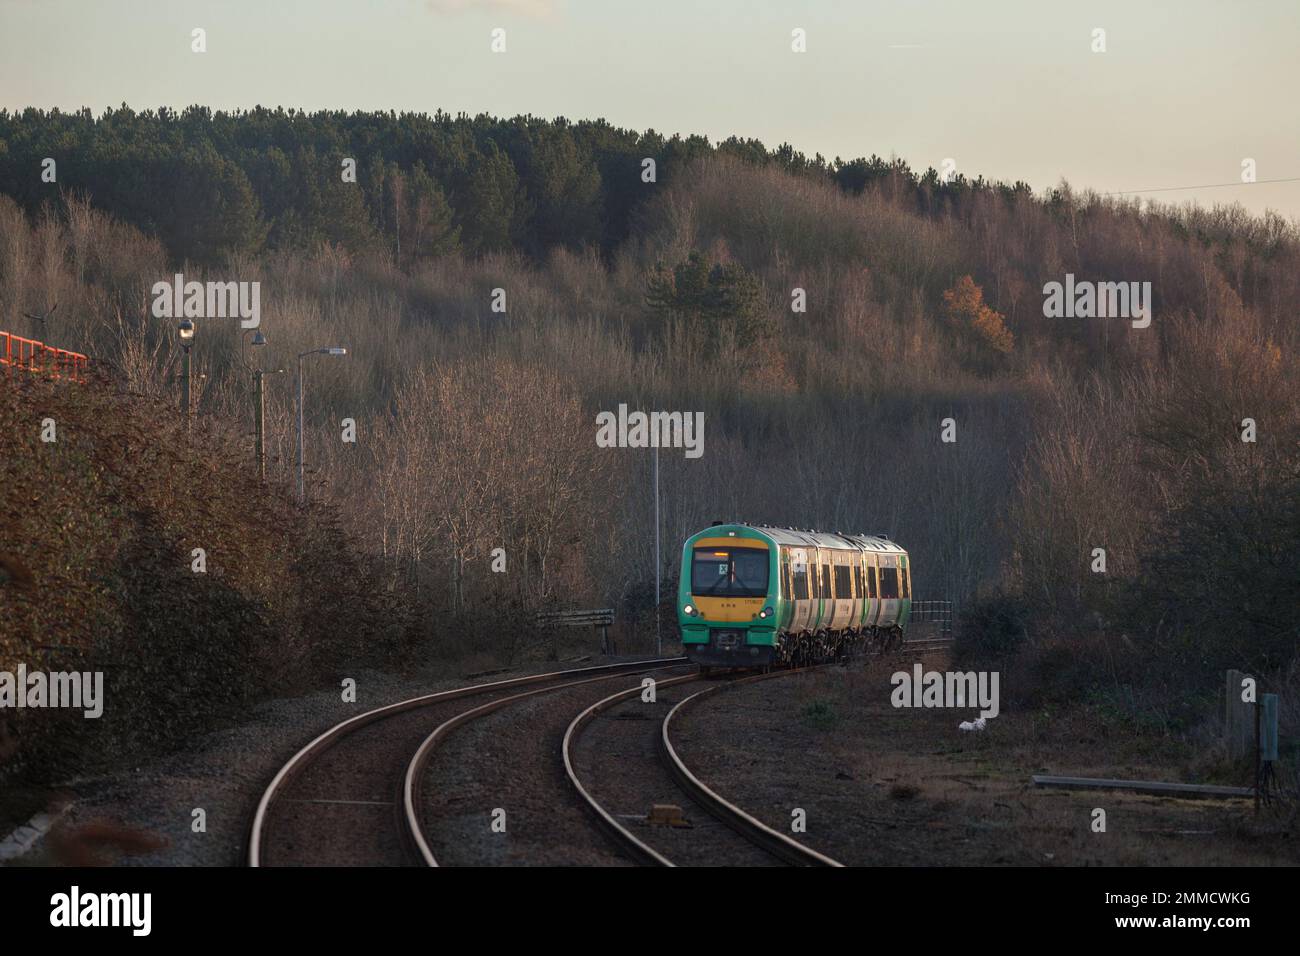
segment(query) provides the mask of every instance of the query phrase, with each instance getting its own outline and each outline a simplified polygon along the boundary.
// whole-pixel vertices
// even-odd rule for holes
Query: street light
[[[195,325],[187,318],[183,318],[178,325],[178,333],[183,350],[182,377],[182,407],[186,422],[188,423],[191,407],[191,362],[190,351],[195,331]]]
[[[303,419],[303,382],[302,359],[307,356],[315,354],[321,354],[333,356],[343,356],[347,354],[347,349],[340,347],[324,347],[307,351],[298,355],[297,360],[297,394],[298,416],[298,471],[299,499],[300,503],[305,502],[304,440]]]
[[[657,655],[662,657],[662,642],[660,622],[661,584],[660,530],[659,471],[659,449],[657,443],[654,449],[653,470],[654,499],[655,541],[655,619]]]
[[[252,345],[256,348],[266,346],[267,340],[261,330],[244,330],[241,337],[241,354],[244,366],[253,372],[255,381],[255,418],[256,436],[255,453],[259,478],[265,480],[265,445],[263,373],[260,364],[254,369],[247,360],[248,331],[253,331]]]

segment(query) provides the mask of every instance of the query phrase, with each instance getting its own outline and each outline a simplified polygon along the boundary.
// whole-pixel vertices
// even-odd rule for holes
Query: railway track
[[[837,862],[770,828],[717,794],[691,772],[672,745],[673,722],[683,709],[729,687],[799,673],[787,670],[747,677],[708,680],[696,672],[657,677],[656,692],[699,683],[705,686],[681,699],[657,701],[655,721],[640,702],[641,683],[590,703],[581,696],[602,681],[689,666],[683,657],[572,669],[451,689],[368,710],[333,726],[304,746],[283,765],[263,792],[250,827],[246,859],[249,866],[311,864],[356,865],[441,865],[430,825],[457,862],[482,863],[478,851],[514,853],[513,862],[533,860],[618,862],[608,849],[616,846],[622,858],[653,865],[691,864],[839,866]],[[606,741],[609,754],[630,751],[641,760],[639,768],[622,767],[624,782],[591,787],[580,778],[575,752],[579,736],[603,714],[602,728],[622,728]],[[614,816],[601,803],[624,787],[621,803],[647,807],[675,793],[698,822],[688,834],[660,829],[656,837],[635,834],[631,818]],[[510,719],[527,731],[462,740],[460,770],[447,776],[457,765],[445,746],[456,731],[509,708],[519,708]],[[512,842],[480,843],[484,794],[512,806]],[[559,745],[563,774],[537,763],[546,748]],[[908,641],[891,653],[926,651],[949,641]],[[473,832],[465,831],[467,817],[456,820],[454,804],[473,807]],[[567,855],[567,848],[593,842],[606,848],[595,855],[590,846]],[[603,842],[592,833],[590,813],[609,840]],[[431,774],[430,762],[441,753],[442,776]],[[561,708],[584,705],[576,718]],[[430,793],[429,781],[437,777],[438,789]]]
[[[690,824],[690,835],[666,826],[636,832],[638,819],[614,813],[595,792],[596,784],[578,772],[578,739],[603,713],[629,721],[635,716],[617,712],[629,704],[640,706],[641,687],[621,691],[599,700],[578,714],[568,726],[561,750],[568,779],[607,835],[629,855],[645,865],[670,866],[685,864],[839,866],[838,862],[771,829],[712,791],[694,776],[672,746],[670,730],[673,717],[692,702],[735,686],[807,672],[807,668],[732,679],[708,680],[695,675],[658,682],[657,690],[694,683],[708,684],[672,705],[652,729],[648,747],[639,748],[643,761],[636,771],[643,803],[664,803],[672,793]],[[629,799],[628,780],[615,785],[607,780],[602,787],[623,802]],[[721,824],[721,828],[696,823],[706,815]]]
[[[661,751],[672,774],[684,792],[709,812],[752,842],[786,863],[798,866],[843,867],[841,863],[770,827],[716,793],[694,775],[674,748],[671,736],[672,722],[684,708],[705,697],[741,684],[746,684],[782,676],[769,673],[700,690],[675,705],[664,718],[659,739]]]
[[[405,791],[411,754],[418,753],[431,725],[443,726],[459,702],[472,697],[488,696],[491,702],[520,697],[512,691],[531,685],[530,695],[602,679],[684,665],[684,657],[580,668],[472,685],[426,695],[372,709],[333,725],[294,754],[280,769],[266,787],[253,814],[245,861],[250,866],[289,864],[384,865],[412,863],[422,859],[405,810]]]
[[[423,740],[408,763],[403,778],[403,811],[407,830],[424,864],[428,866],[438,866],[439,862],[426,836],[423,815],[422,785],[430,759],[435,751],[455,730],[507,707],[514,706],[543,694],[552,694],[626,676],[626,672],[617,674],[593,676],[546,686],[495,699],[460,712],[441,723]],[[657,682],[661,684],[697,679],[697,675],[692,674]],[[631,689],[630,693],[640,693],[640,686]],[[630,673],[646,673],[644,669]],[[675,666],[669,663],[664,669]]]
[[[881,656],[887,656],[903,650],[916,651],[932,650],[952,646],[952,638],[933,638],[935,639],[909,640],[904,642]]]
[[[707,814],[752,848],[757,848],[767,859],[754,862],[812,866],[839,867],[843,864],[773,829],[711,789],[692,772],[673,745],[672,732],[674,721],[685,709],[710,696],[743,685],[809,671],[805,669],[777,671],[738,679],[712,681],[674,704],[659,720],[653,749],[659,772],[643,763],[638,775],[651,784],[642,790],[642,804],[651,793],[657,793],[661,803],[667,794],[676,791],[682,810]],[[639,822],[634,816],[615,814],[594,791],[595,785],[579,773],[577,755],[579,737],[600,717],[639,701],[640,687],[614,693],[586,708],[571,721],[562,743],[562,756],[569,781],[607,835],[631,857],[647,865],[676,866],[678,854],[684,861],[714,865],[728,861],[714,854],[725,854],[737,858],[736,840],[720,840],[717,833],[709,833],[710,852],[703,854],[680,838],[674,840],[664,827],[637,832]],[[949,646],[952,640],[937,638],[905,642],[873,660],[883,661],[900,653],[919,653]],[[689,676],[657,682],[659,689],[704,682],[703,678]],[[626,786],[617,796],[622,803],[630,798]],[[665,776],[672,788],[664,788]],[[675,843],[675,852],[665,847]]]
[[[642,689],[638,687],[612,694],[587,707],[574,718],[566,729],[561,746],[561,755],[566,775],[571,785],[596,819],[598,825],[621,849],[638,862],[649,865],[675,866],[671,860],[633,832],[631,828],[606,808],[583,782],[576,768],[575,751],[578,734],[599,715],[625,702],[639,699]],[[694,675],[657,682],[656,694],[666,688],[704,679]]]

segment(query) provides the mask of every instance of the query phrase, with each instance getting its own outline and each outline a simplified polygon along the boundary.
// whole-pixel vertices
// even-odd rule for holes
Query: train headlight
[[[694,616],[696,613],[696,608],[690,603],[684,604],[683,611],[684,613],[690,616]]]
[[[766,619],[774,614],[774,610],[771,606],[767,606],[760,611],[759,616],[760,619]]]

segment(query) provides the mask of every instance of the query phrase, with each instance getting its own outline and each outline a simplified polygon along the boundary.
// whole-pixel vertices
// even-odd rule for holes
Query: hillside
[[[448,652],[487,651],[508,659],[534,638],[516,622],[537,607],[610,605],[643,642],[652,631],[654,575],[649,453],[594,448],[594,415],[621,405],[704,414],[704,455],[660,454],[664,592],[671,595],[679,541],[716,518],[829,529],[887,531],[914,554],[917,596],[955,600],[970,623],[966,654],[1016,658],[1020,702],[1098,695],[1123,712],[1150,710],[1175,723],[1194,720],[1232,663],[1284,679],[1295,652],[1300,560],[1297,481],[1300,432],[1300,232],[1279,217],[1121,201],[1060,186],[1038,196],[1022,186],[915,173],[902,161],[809,158],[786,146],[660,137],[588,122],[377,114],[215,113],[197,108],[181,114],[0,114],[4,163],[23,163],[70,142],[84,158],[56,187],[22,179],[0,203],[0,307],[7,316],[61,304],[46,332],[51,341],[91,353],[133,390],[175,401],[175,331],[149,312],[152,284],[182,270],[188,278],[261,282],[265,369],[291,371],[298,352],[335,344],[350,349],[347,358],[307,360],[311,497],[328,500],[392,583],[413,588],[427,617],[456,623],[426,636]],[[246,371],[236,322],[201,322],[194,344],[201,421],[252,430]],[[1122,318],[1048,317],[1045,288],[1073,281],[1150,283],[1149,325]],[[267,378],[272,484],[293,481],[293,374]],[[358,442],[339,441],[343,419],[357,422]],[[496,547],[508,553],[509,573],[490,570]],[[357,159],[355,182],[340,174],[345,158]],[[657,177],[644,179],[642,159],[656,159]]]

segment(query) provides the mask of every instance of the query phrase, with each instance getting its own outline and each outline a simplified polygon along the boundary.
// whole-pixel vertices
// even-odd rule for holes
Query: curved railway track
[[[683,799],[682,806],[702,810],[753,847],[757,848],[772,862],[803,866],[842,867],[838,861],[767,825],[712,790],[692,772],[673,745],[672,724],[686,708],[707,697],[741,685],[807,672],[810,668],[777,671],[736,679],[716,681],[675,703],[661,719],[655,739],[655,752],[659,765]],[[600,716],[635,700],[641,688],[617,692],[587,707],[568,725],[562,745],[562,757],[568,779],[606,834],[628,854],[641,863],[660,866],[678,866],[673,853],[665,852],[663,842],[675,842],[680,853],[686,854],[681,840],[669,841],[662,829],[660,838],[641,837],[633,829],[629,817],[614,814],[582,779],[575,754],[578,737]],[[882,660],[899,653],[919,653],[952,645],[949,637],[907,641],[871,659]],[[704,679],[690,676],[657,682],[659,689]],[[736,853],[714,834],[708,834],[718,853]],[[693,853],[694,862],[717,864],[718,860]]]
[[[725,824],[726,832],[691,827],[699,832],[690,839],[711,844],[701,857],[694,846],[690,850],[695,862],[709,864],[743,859],[750,863],[783,863],[805,866],[841,866],[837,862],[769,828],[739,808],[717,795],[694,776],[673,748],[669,734],[671,719],[685,706],[698,699],[738,685],[807,672],[810,668],[778,671],[742,678],[719,680],[675,703],[660,722],[655,736],[661,773],[658,777],[646,768],[639,775],[655,779],[653,785],[662,789],[666,780],[685,798],[679,802],[683,809],[698,809]],[[569,725],[562,744],[562,758],[569,781],[609,837],[626,853],[644,864],[673,867],[679,864],[669,853],[650,844],[668,842],[665,830],[659,838],[642,839],[631,826],[601,802],[579,775],[575,754],[578,737],[597,717],[639,697],[642,688],[638,687],[611,694],[580,712]],[[657,689],[707,680],[694,675],[657,682]],[[756,847],[766,859],[758,859],[753,852]],[[743,849],[737,845],[738,840],[749,846]],[[659,788],[660,799],[667,795]],[[681,838],[671,841],[681,845]]]
[[[615,693],[587,707],[572,720],[565,732],[561,747],[561,754],[566,774],[572,786],[594,815],[598,824],[622,849],[639,862],[659,866],[676,866],[668,858],[641,839],[604,807],[582,782],[575,767],[574,748],[578,733],[599,714],[640,695],[642,689],[638,687]],[[703,679],[692,675],[658,682],[657,690],[685,682]]]
[[[421,743],[407,764],[403,779],[403,810],[406,828],[417,851],[425,865],[433,867],[439,863],[426,837],[422,814],[421,783],[430,760],[436,748],[455,730],[469,723],[509,706],[515,705],[541,694],[554,693],[625,676],[629,671],[616,674],[594,676],[547,686],[492,700],[456,714],[437,726]],[[657,682],[659,686],[698,678],[693,674]],[[639,693],[641,687],[631,688],[630,693]],[[642,668],[642,673],[650,668]]]
[[[686,707],[702,698],[737,685],[761,681],[778,675],[769,673],[700,690],[675,705],[663,719],[659,738],[660,748],[669,769],[683,791],[714,816],[774,856],[792,865],[842,867],[841,863],[768,826],[742,809],[723,798],[696,777],[682,759],[672,744],[671,733],[672,720]]]
[[[685,709],[725,689],[811,670],[783,670],[748,677],[708,679],[697,673],[656,677],[656,706],[641,704],[641,683],[589,703],[571,721],[564,708],[585,703],[582,690],[603,681],[690,666],[684,658],[662,658],[565,670],[460,687],[374,708],[335,724],[305,745],[280,768],[261,795],[249,833],[246,859],[249,866],[328,863],[346,865],[440,865],[430,833],[437,832],[442,847],[464,862],[474,862],[483,846],[459,843],[448,803],[466,805],[463,779],[444,778],[435,802],[427,792],[433,755],[440,754],[444,773],[471,758],[481,767],[466,778],[481,787],[499,770],[500,754],[491,751],[485,764],[473,736],[461,742],[461,763],[443,746],[456,730],[510,707],[520,707],[527,734],[509,734],[515,780],[526,779],[527,797],[567,817],[567,821],[539,821],[535,812],[522,838],[536,841],[522,856],[515,846],[515,863],[559,855],[562,863],[574,861],[573,846],[587,845],[587,860],[608,852],[590,833],[592,819],[624,859],[657,866],[696,864],[841,866],[835,860],[766,825],[712,790],[690,770],[673,744],[673,723]],[[606,807],[615,803],[643,809],[674,797],[700,824],[634,833],[636,815],[617,816]],[[616,779],[584,780],[575,754],[584,731],[603,743],[584,742],[589,765],[621,756]],[[538,771],[543,737],[558,743],[564,775]],[[951,643],[944,640],[907,641],[892,652],[922,652]],[[695,683],[706,686],[679,699],[658,701],[658,692]],[[521,750],[536,759],[519,763]]]
[[[264,790],[252,818],[245,861],[254,867],[277,863],[405,863],[418,856],[419,843],[409,831],[404,796],[409,761],[405,757],[427,739],[431,713],[468,697],[505,694],[507,700],[583,683],[686,664],[684,657],[659,659],[580,668],[477,684],[424,695],[369,710],[337,723],[306,744],[283,765]],[[326,848],[321,841],[320,824],[330,833],[337,833],[344,846]],[[508,695],[509,690],[535,684],[544,685],[525,695]],[[385,778],[375,790],[378,777]]]

